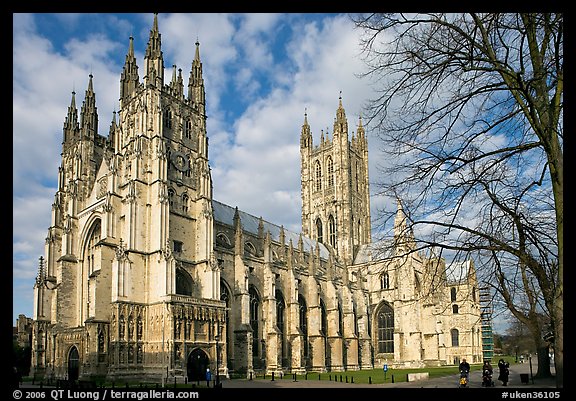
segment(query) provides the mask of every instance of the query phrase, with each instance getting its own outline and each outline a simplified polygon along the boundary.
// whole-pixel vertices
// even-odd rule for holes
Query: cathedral
[[[393,237],[387,241],[372,243],[367,139],[361,118],[351,133],[341,96],[337,103],[333,131],[323,133],[315,146],[306,112],[300,133],[302,216],[302,229],[299,234],[214,199],[209,161],[203,72],[198,41],[186,88],[181,71],[174,66],[170,82],[165,82],[163,53],[157,15],[155,15],[145,53],[143,71],[139,73],[131,36],[120,80],[120,109],[114,112],[107,136],[101,136],[92,74],[79,112],[74,91],[64,122],[61,160],[49,227],[34,287],[31,376],[61,379],[201,380],[207,368],[224,376],[231,374],[322,372],[382,368],[454,365],[464,358],[473,363],[482,361],[482,343],[478,286],[473,262],[446,263],[443,258],[419,252],[399,199]]]

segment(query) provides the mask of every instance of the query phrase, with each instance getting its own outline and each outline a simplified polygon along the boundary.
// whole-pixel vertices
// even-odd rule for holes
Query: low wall
[[[429,378],[429,373],[427,372],[422,372],[418,373],[408,373],[407,376],[407,381],[410,382],[421,380],[425,380]]]

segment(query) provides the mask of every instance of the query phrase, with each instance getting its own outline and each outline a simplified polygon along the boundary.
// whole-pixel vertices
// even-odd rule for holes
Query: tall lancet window
[[[315,168],[315,187],[316,191],[320,191],[322,188],[322,168],[320,162],[321,161],[316,161]]]
[[[86,245],[85,258],[85,262],[88,268],[88,271],[90,275],[99,268],[99,264],[95,257],[96,247],[100,240],[101,236],[101,225],[100,220],[97,220],[92,227],[88,241]]]
[[[316,223],[316,229],[317,239],[319,243],[323,243],[323,231],[322,222],[320,218],[317,218]]]
[[[282,360],[284,366],[284,360],[286,356],[285,347],[286,334],[285,331],[285,312],[286,306],[282,292],[277,289],[275,294],[276,298],[276,325],[279,332],[279,345]]]
[[[329,241],[330,245],[334,248],[336,248],[336,228],[335,221],[334,217],[330,214],[328,222],[329,236]]]
[[[173,128],[172,127],[172,113],[170,109],[166,109],[164,113],[164,126],[169,129]]]
[[[190,139],[192,138],[192,122],[190,118],[188,118],[185,120],[184,129],[184,134],[185,138]]]
[[[303,296],[300,294],[298,295],[299,311],[299,327],[301,331],[303,340],[303,353],[304,357],[308,357],[308,340],[307,317],[307,307],[306,302]]]
[[[380,307],[376,314],[377,328],[377,346],[376,348],[378,353],[394,353],[394,313],[392,308],[384,302]]]
[[[334,186],[334,170],[333,161],[331,157],[329,156],[327,160],[327,175],[328,173],[327,181],[328,179],[327,184],[329,188],[330,188]]]
[[[250,299],[249,308],[249,313],[250,325],[253,331],[253,349],[252,347],[253,356],[259,356],[259,341],[260,337],[259,334],[260,323],[259,325],[260,317],[260,298],[257,291],[255,287],[251,284],[249,287],[249,295]]]

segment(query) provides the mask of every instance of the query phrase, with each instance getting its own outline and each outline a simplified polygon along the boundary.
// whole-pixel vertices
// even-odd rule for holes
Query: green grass
[[[430,378],[435,378],[453,375],[457,375],[459,371],[457,366],[444,366],[442,367],[416,368],[410,369],[388,369],[385,375],[383,369],[376,369],[352,371],[334,372],[320,373],[314,372],[310,372],[306,375],[296,375],[296,380],[301,381],[312,381],[314,380],[346,382],[351,383],[366,384],[370,383],[375,384],[407,382],[407,373],[413,373],[428,372]],[[281,378],[275,374],[275,380],[294,380],[293,374],[284,374]],[[271,375],[258,374],[253,380],[271,380]],[[471,366],[471,371],[481,370],[481,365],[476,364]],[[231,379],[241,379],[246,380],[245,377],[231,377]],[[493,366],[495,370],[498,366]]]
[[[457,367],[442,367],[440,368],[414,369],[389,369],[386,373],[381,369],[375,369],[354,371],[332,372],[321,373],[313,372],[308,372],[308,374],[300,374],[296,375],[296,380],[301,381],[319,381],[333,381],[353,383],[377,384],[407,381],[407,373],[429,372],[429,378],[436,377],[440,377],[459,373]],[[275,374],[275,380],[294,380],[293,374],[285,374],[280,377]],[[258,375],[253,379],[260,380],[271,380],[271,375]]]

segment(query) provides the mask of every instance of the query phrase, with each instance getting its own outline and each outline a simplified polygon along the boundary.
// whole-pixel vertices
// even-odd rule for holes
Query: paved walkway
[[[222,379],[222,388],[265,388],[269,389],[274,388],[319,388],[348,389],[352,390],[366,388],[378,389],[391,388],[458,388],[459,373],[454,373],[456,374],[444,377],[420,380],[420,381],[377,384],[367,384],[349,383],[315,379],[294,381],[290,378],[278,379],[273,381],[269,379],[258,379],[254,380],[240,379],[236,379],[232,380]],[[507,387],[502,386],[501,382],[495,380],[495,388],[515,390],[522,389],[551,389],[556,388],[555,377],[543,379],[530,379],[530,367],[529,363],[511,365],[510,370],[509,382]],[[474,388],[481,388],[482,377],[480,371],[473,371],[470,375],[470,382],[469,387]],[[38,384],[33,385],[29,382],[25,382],[20,388],[25,388],[38,387]],[[528,374],[528,383],[521,383],[521,374]],[[532,364],[532,372],[536,374],[538,365]],[[552,374],[555,374],[554,368],[552,367]],[[494,379],[498,378],[496,373]]]
[[[347,388],[351,389],[358,388],[453,388],[458,387],[459,373],[455,373],[454,375],[438,378],[427,379],[418,381],[377,384],[370,384],[344,383],[326,380],[299,380],[295,382],[291,379],[277,379],[273,381],[269,379],[245,380],[246,379],[222,380],[222,388]],[[523,364],[515,364],[510,367],[510,373],[508,386],[504,387],[501,382],[495,380],[495,387],[503,389],[515,389],[556,388],[555,377],[530,380],[530,367],[528,363]],[[480,371],[472,371],[470,377],[470,382],[469,387],[474,388],[481,388],[482,377]],[[527,384],[521,382],[521,374],[528,374],[529,379]],[[532,371],[534,375],[537,371],[537,365],[532,364]],[[554,368],[552,367],[552,374],[555,374]],[[496,373],[494,379],[498,378]]]

